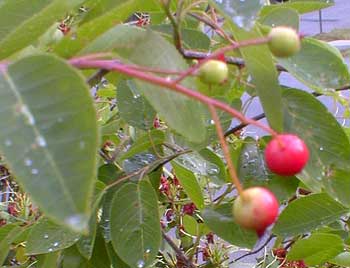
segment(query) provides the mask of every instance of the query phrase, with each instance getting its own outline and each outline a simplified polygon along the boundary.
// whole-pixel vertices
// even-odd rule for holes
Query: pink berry
[[[233,209],[234,221],[244,228],[255,230],[260,237],[262,235],[267,227],[273,223],[274,223],[278,215],[279,204],[276,198],[272,192],[262,187],[254,187],[244,190],[243,192],[234,202]]]

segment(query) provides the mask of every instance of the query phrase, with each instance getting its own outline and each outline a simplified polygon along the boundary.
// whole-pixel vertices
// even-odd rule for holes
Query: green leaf
[[[61,250],[67,248],[71,246],[77,242],[80,236],[79,234],[75,233],[68,229],[56,224],[45,218],[37,223],[32,229],[28,237],[26,251],[28,255],[44,254]]]
[[[260,148],[255,140],[251,138],[248,138],[243,141],[245,142],[241,150],[238,165],[238,173],[239,177],[243,182],[247,182],[251,180],[255,182],[261,182],[268,181],[271,174],[268,169],[265,162],[264,155],[264,151]]]
[[[343,204],[348,207],[350,207],[350,171],[348,170],[334,169],[330,169],[327,173],[324,179],[323,180],[327,193]]]
[[[45,268],[52,267],[56,267],[59,260],[60,256],[61,255],[59,251],[51,253],[36,256],[37,260],[36,264],[38,268]],[[75,267],[71,267],[69,268],[73,268]]]
[[[311,231],[319,227],[323,226],[336,220],[341,216],[348,212],[348,209],[333,199],[328,195],[324,193],[319,194],[312,194],[296,200],[289,204],[281,213],[278,220],[273,229],[273,233],[284,236],[292,236]]]
[[[120,258],[115,252],[111,243],[107,243],[106,246],[107,252],[109,256],[110,261],[112,265],[112,267],[125,268],[129,268],[129,266],[124,262],[120,259]]]
[[[252,81],[251,83],[255,85],[255,89],[259,97],[270,126],[277,131],[282,131],[282,103],[281,90],[278,81],[277,72],[270,51],[266,45],[261,45],[257,46],[242,47],[240,51],[245,61],[248,72],[252,76]],[[232,32],[238,41],[261,38],[263,36],[256,27],[248,33],[231,25]]]
[[[196,220],[196,219],[191,216],[190,216],[186,214],[183,218],[183,225],[186,232],[194,236],[200,235],[199,234],[199,225]]]
[[[112,202],[111,211],[111,229],[112,243],[115,250],[120,258],[131,267],[136,267],[147,266],[152,263],[157,254],[161,244],[160,218],[158,210],[158,203],[157,196],[152,186],[148,180],[142,179],[138,184],[128,183],[123,186],[116,192]]]
[[[219,185],[229,181],[227,177],[226,167],[222,159],[215,153],[211,150],[207,148],[205,148],[201,150],[200,149],[199,154],[208,162],[206,165],[206,172],[211,181]]]
[[[335,257],[334,259],[328,261],[331,263],[339,266],[346,267],[350,267],[350,252],[343,252]]]
[[[0,52],[0,60],[29,45],[48,29],[50,26],[63,17],[75,7],[84,2],[83,0],[44,0],[32,2],[30,1],[12,0],[2,1],[0,8],[0,23],[1,27],[0,44],[1,49]]]
[[[192,29],[182,28],[181,31],[181,36],[184,47],[195,50],[205,50],[203,51],[209,50],[210,46],[210,40],[208,36],[202,32],[197,30]],[[163,25],[157,25],[151,26],[151,29],[158,32],[165,34],[169,38],[173,36],[173,29],[171,25],[165,24],[161,24]]]
[[[302,41],[302,47],[299,53],[291,57],[283,59],[281,58],[278,59],[279,64],[281,65],[300,81],[309,87],[317,91],[323,92],[330,89],[339,88],[349,84],[350,76],[347,66],[342,56],[338,50],[325,42],[310,38],[304,38]]]
[[[113,164],[105,164],[101,166],[100,166],[98,170],[98,180],[102,181],[103,183],[108,184],[112,182],[113,181],[115,181],[120,174],[121,171]]]
[[[287,8],[282,6],[282,7],[271,9],[269,13],[259,19],[260,23],[271,27],[284,26],[288,26],[293,28],[297,30],[298,32],[299,26],[299,15],[297,11],[295,9],[291,8]]]
[[[204,200],[201,189],[196,177],[193,172],[181,165],[174,161],[172,161],[171,164],[174,169],[176,176],[179,180],[181,185],[186,193],[196,206],[199,210],[204,208]]]
[[[79,251],[86,259],[90,259],[93,253],[93,248],[95,243],[96,235],[98,224],[98,211],[100,207],[101,200],[105,195],[105,190],[104,192],[106,185],[102,182],[97,180],[95,188],[93,205],[94,209],[91,216],[90,216],[88,233],[82,235],[77,243],[77,247]]]
[[[315,97],[310,94],[300,90],[290,89],[283,92],[284,124],[284,131],[296,134],[305,141],[310,152],[310,158],[307,165],[304,169],[302,173],[298,174],[298,178],[313,191],[320,191],[323,186],[323,180],[327,179],[327,175],[331,170],[340,168],[347,169],[350,158],[350,145],[349,140],[338,122],[322,103],[318,101]]]
[[[243,1],[239,0],[211,0],[210,2],[214,4],[217,7],[225,14],[227,18],[232,20],[236,25],[249,31],[254,25],[259,12],[264,5],[264,1],[258,0]]]
[[[97,132],[96,113],[87,87],[82,77],[66,63],[52,56],[46,55],[38,55],[25,58],[12,64],[0,74],[0,89],[1,93],[0,104],[1,108],[0,133],[0,148],[17,179],[45,213],[56,221],[63,223],[78,231],[85,229],[90,212],[90,198],[92,194],[95,177],[98,133]]]
[[[11,248],[11,245],[13,242],[17,237],[19,235],[23,232],[23,228],[19,227],[18,224],[8,224],[0,228],[0,265],[3,265]]]
[[[89,263],[90,265],[91,263],[91,267],[106,268],[110,268],[111,266],[107,249],[107,245],[104,240],[102,235],[101,232],[97,232],[96,238],[95,242],[91,259]]]
[[[115,27],[101,36],[84,49],[81,53],[84,54],[108,51],[112,51],[117,53],[127,60],[140,65],[153,68],[170,70],[175,71],[183,71],[188,67],[185,61],[175,48],[162,37],[158,34],[150,30],[145,30],[138,27],[132,27],[124,25],[120,25]],[[197,101],[180,94],[158,86],[135,80],[137,87],[143,95],[170,127],[183,136],[187,138],[189,142],[198,143],[204,141],[207,135],[205,123],[208,117],[208,112],[207,108]],[[188,78],[183,83],[186,87],[193,88],[194,86],[193,79]]]
[[[232,204],[226,203],[228,204],[223,204],[215,208],[207,207],[203,210],[202,215],[205,223],[215,234],[219,236],[226,241],[232,244],[240,247],[253,248],[257,240],[257,236],[255,232],[250,231],[243,229],[237,224],[235,222],[232,213]]]
[[[323,233],[315,233],[306,239],[299,240],[293,245],[288,253],[287,258],[289,260],[303,260],[306,264],[311,266],[323,264],[343,251],[344,245],[342,239],[338,236],[333,234]]]
[[[128,151],[124,154],[121,157],[122,160],[132,156],[138,153],[149,151],[150,151],[154,153],[157,153],[153,151],[157,148],[154,148],[154,147],[163,143],[165,139],[165,135],[164,132],[156,129],[151,131],[150,131],[140,137],[133,143]]]
[[[153,123],[156,113],[153,108],[149,103],[140,93],[140,91],[136,85],[133,80],[121,80],[118,85],[117,88],[118,101],[117,104],[120,115],[127,123],[135,127],[146,130],[153,128]]]
[[[87,268],[88,266],[88,261],[81,255],[80,254],[78,250],[75,246],[73,246],[63,251],[62,258],[61,256],[62,262],[62,268]]]
[[[270,13],[271,11],[272,10],[277,9],[281,7],[290,8],[292,8],[296,10],[301,14],[310,12],[326,8],[333,5],[334,4],[334,0],[294,0],[291,2],[286,2],[281,5],[282,4],[276,5],[272,5],[264,6],[262,10],[261,11],[260,16],[264,16],[266,13]]]
[[[158,1],[152,0],[145,0],[141,1],[137,0],[120,0],[116,1],[104,0],[100,2],[100,6],[93,9],[91,15],[86,18],[87,22],[80,26],[74,34],[66,36],[54,49],[54,52],[67,58],[71,57],[80,51],[88,44],[89,44],[109,29],[115,27],[117,23],[120,23],[127,19],[134,11],[143,11],[145,12],[155,10],[159,10],[160,8]],[[99,11],[98,8],[102,8]],[[95,0],[91,1],[97,2]]]

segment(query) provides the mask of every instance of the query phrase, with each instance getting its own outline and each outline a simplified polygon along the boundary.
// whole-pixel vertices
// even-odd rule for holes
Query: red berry
[[[303,169],[307,162],[309,158],[309,152],[307,147],[303,141],[298,136],[291,134],[281,134],[269,142],[265,150],[265,157],[266,163],[269,169],[273,172],[279,175],[286,176],[290,176],[294,175],[298,173]]]
[[[244,228],[249,229],[256,230],[256,231],[260,237],[263,234],[266,228],[273,223],[274,223],[278,215],[279,204],[276,198],[273,193],[266,189],[261,187],[253,187],[245,190],[243,192],[235,201],[233,207],[233,212],[234,218],[237,223]]]

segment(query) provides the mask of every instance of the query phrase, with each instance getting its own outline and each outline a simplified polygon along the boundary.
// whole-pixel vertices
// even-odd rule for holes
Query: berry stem
[[[223,153],[227,163],[229,173],[233,183],[235,186],[237,190],[239,195],[243,198],[243,188],[240,182],[235,168],[232,162],[228,146],[225,139],[223,130],[218,115],[214,106],[212,105],[208,105],[209,109],[215,124],[217,134],[223,151]]]
[[[207,105],[211,105],[228,113],[239,120],[243,123],[250,124],[254,125],[268,132],[273,136],[277,136],[277,132],[265,125],[260,122],[246,117],[241,113],[225,103],[209,97],[200,93],[197,91],[188,88],[178,83],[174,83],[174,81],[169,79],[157,76],[150,73],[146,73],[135,69],[134,66],[131,67],[118,61],[112,60],[95,60],[84,57],[82,58],[74,58],[69,61],[72,65],[78,68],[84,69],[88,69],[95,68],[113,71],[117,72],[157,85],[182,94],[199,101]]]
[[[216,51],[211,54],[208,54],[207,57],[200,61],[196,64],[191,67],[177,78],[174,82],[174,83],[178,83],[180,82],[188,76],[194,74],[203,64],[212,59],[214,59],[221,55],[225,54],[227,52],[243,47],[255,45],[265,44],[268,42],[268,38],[258,38],[260,39],[255,39],[243,41],[239,43],[234,43],[228,46],[222,48]]]

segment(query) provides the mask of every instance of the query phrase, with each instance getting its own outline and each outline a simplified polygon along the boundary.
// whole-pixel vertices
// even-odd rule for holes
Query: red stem
[[[211,105],[209,105],[209,108],[216,127],[216,131],[219,139],[228,168],[229,173],[233,183],[235,186],[237,190],[239,195],[243,197],[242,192],[243,194],[243,188],[240,182],[235,168],[232,162],[232,161],[229,149],[224,136],[224,132],[221,125],[220,120],[215,108]]]
[[[82,58],[74,58],[69,61],[72,65],[78,68],[85,69],[95,68],[109,70],[118,72],[159,86],[164,87],[170,90],[181,93],[189,97],[197,100],[207,105],[211,105],[228,113],[239,120],[243,123],[250,124],[254,125],[268,132],[273,136],[277,136],[277,134],[274,130],[258,121],[253,120],[246,117],[241,113],[228,105],[222,102],[185,87],[171,80],[140,71],[114,60],[99,60],[89,59],[84,57]]]

